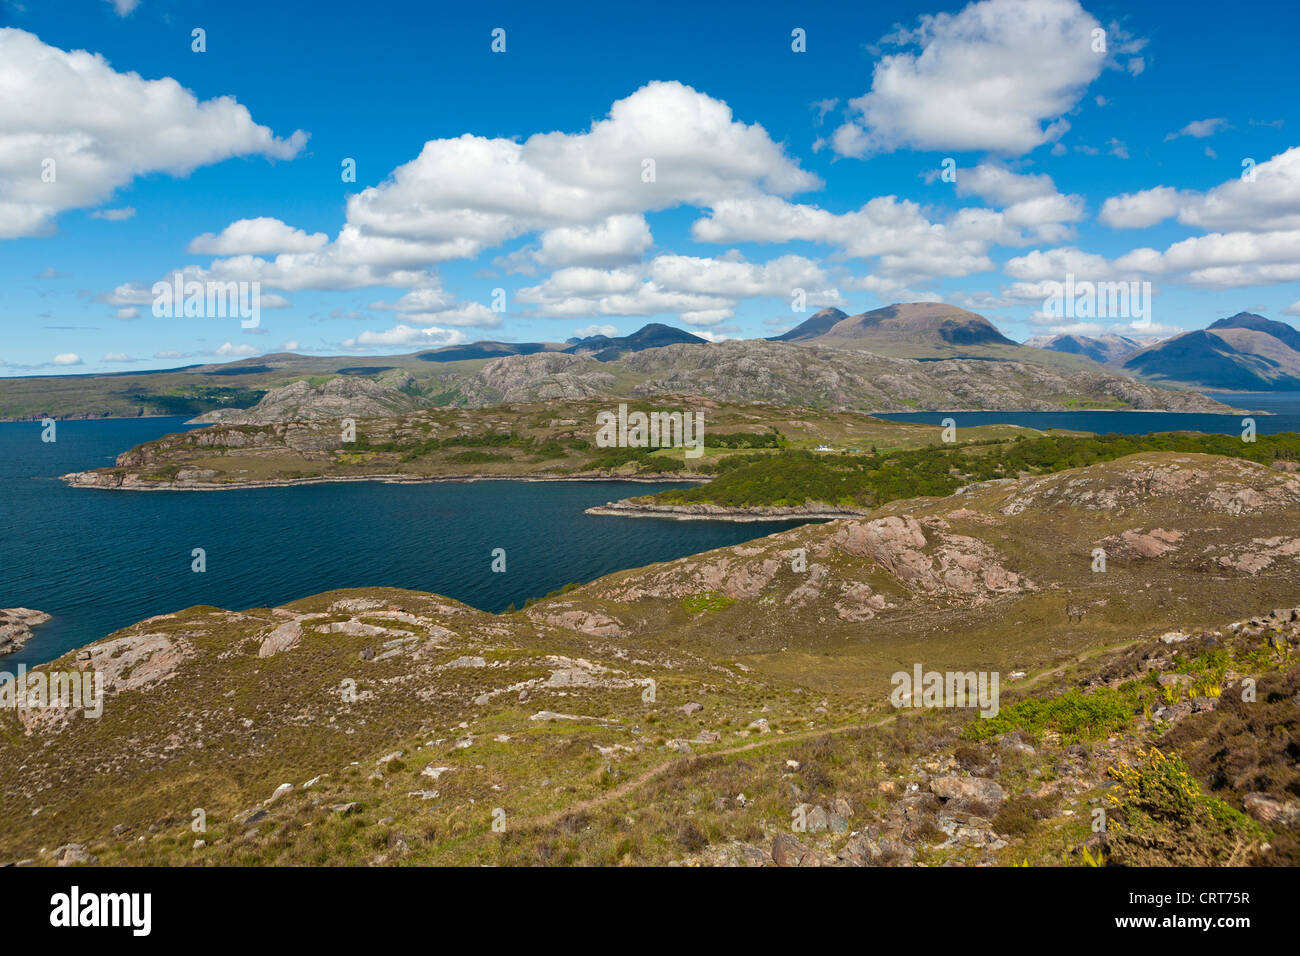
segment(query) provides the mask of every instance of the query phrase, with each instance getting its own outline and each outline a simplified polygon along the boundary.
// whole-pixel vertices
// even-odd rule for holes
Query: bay
[[[501,481],[392,484],[373,482],[207,492],[123,492],[69,487],[56,479],[59,474],[111,465],[116,455],[131,446],[183,428],[181,417],[58,422],[56,443],[41,442],[39,422],[0,423],[0,607],[27,606],[55,615],[21,651],[0,659],[3,670],[42,663],[147,617],[202,603],[235,610],[276,605],[335,588],[388,586],[436,592],[495,613],[571,583],[757,538],[791,526],[790,522],[737,523],[584,515],[585,507],[681,484]],[[206,572],[191,571],[193,548],[206,550]],[[491,571],[494,548],[506,549],[506,572]]]
[[[879,413],[877,417],[893,420],[939,425],[946,418],[952,418],[958,428],[995,424],[1007,424],[1043,430],[1062,429],[1132,435],[1184,430],[1223,434],[1241,434],[1243,415],[1162,412],[1081,410],[1029,412],[1004,411]],[[1300,431],[1300,392],[1275,392],[1270,393],[1214,393],[1215,399],[1231,406],[1265,414],[1254,415],[1258,435]]]

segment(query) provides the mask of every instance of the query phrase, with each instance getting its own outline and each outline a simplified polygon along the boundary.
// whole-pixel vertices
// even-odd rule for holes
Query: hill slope
[[[1234,390],[1290,390],[1300,388],[1300,333],[1290,326],[1248,313],[1240,313],[1235,316],[1219,320],[1206,329],[1185,333],[1138,352],[1123,363],[1124,368],[1153,380],[1172,382],[1198,387]]]
[[[1297,861],[1296,771],[1284,745],[1296,728],[1300,670],[1270,645],[1300,636],[1300,612],[1286,609],[1300,566],[1300,478],[1243,461],[1156,453],[1038,478],[978,485],[950,498],[897,501],[868,517],[797,528],[753,542],[605,577],[511,614],[489,615],[440,596],[380,588],[317,595],[279,608],[233,612],[202,606],[140,622],[42,669],[103,673],[108,693],[98,720],[51,709],[0,712],[0,761],[20,771],[0,776],[0,859],[119,863],[749,863],[1069,863],[1083,844],[1128,863]],[[996,720],[967,709],[899,710],[889,704],[892,673],[929,670],[1001,672],[1004,686]],[[1116,791],[1109,767],[1143,773],[1151,744],[1187,759],[1187,800],[1173,808],[1119,801],[1099,846],[1087,810]],[[1259,707],[1240,706],[1241,676],[1259,678]],[[1125,837],[1147,814],[1158,819],[1145,842]],[[792,809],[817,823],[792,835]],[[1106,572],[1094,572],[1094,548],[1107,549]],[[1228,627],[1274,606],[1285,610]]]

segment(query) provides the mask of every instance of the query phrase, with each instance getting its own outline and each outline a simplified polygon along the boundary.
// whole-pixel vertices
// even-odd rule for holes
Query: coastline
[[[756,508],[738,508],[709,504],[675,505],[639,503],[630,498],[584,509],[586,514],[635,518],[661,518],[673,520],[693,520],[747,522],[788,521],[823,521],[849,517],[860,517],[870,514],[871,509],[837,508],[825,505],[790,507],[763,506]]]
[[[273,479],[215,483],[191,481],[179,482],[145,482],[129,475],[116,483],[77,479],[86,475],[100,476],[95,472],[72,472],[56,478],[71,487],[119,491],[225,491],[355,482],[377,482],[393,484],[413,484],[455,482],[506,481],[539,482],[593,482],[612,481],[651,484],[689,482],[702,485],[708,482],[697,474],[681,475],[666,474],[653,477],[623,476],[612,474],[549,475],[542,474],[502,475],[476,473],[432,476],[395,474],[322,476],[292,479]]]

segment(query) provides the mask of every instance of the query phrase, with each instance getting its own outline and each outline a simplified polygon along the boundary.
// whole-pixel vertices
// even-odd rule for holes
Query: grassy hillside
[[[870,864],[1297,863],[1297,774],[1286,744],[1297,733],[1299,611],[1293,611],[1300,558],[1300,479],[1246,460],[1158,451],[974,489],[953,497],[893,501],[867,517],[799,527],[754,542],[604,577],[509,614],[489,615],[440,596],[377,588],[322,594],[278,608],[233,612],[203,606],[148,620],[44,667],[46,671],[86,667],[106,674],[108,694],[100,720],[49,711],[0,714],[0,761],[20,771],[0,777],[0,859],[52,863],[58,854],[105,864]],[[969,708],[894,708],[889,675],[914,668],[1000,673],[999,714],[985,719]],[[1095,808],[1106,811],[1107,831],[1091,832]],[[1243,701],[1244,678],[1257,680],[1258,697]],[[1108,551],[1105,571],[1095,570],[1095,548]]]

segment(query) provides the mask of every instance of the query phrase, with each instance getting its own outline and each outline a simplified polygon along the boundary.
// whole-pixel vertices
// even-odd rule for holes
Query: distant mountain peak
[[[598,361],[608,361],[628,351],[637,351],[677,344],[707,344],[707,340],[684,330],[661,323],[649,323],[627,336],[614,336],[598,335],[586,337],[566,345],[562,351],[570,354],[592,353]]]
[[[769,337],[769,340],[786,342],[806,340],[824,334],[839,322],[848,317],[846,313],[837,308],[829,307],[820,310],[798,325],[783,334]]]

